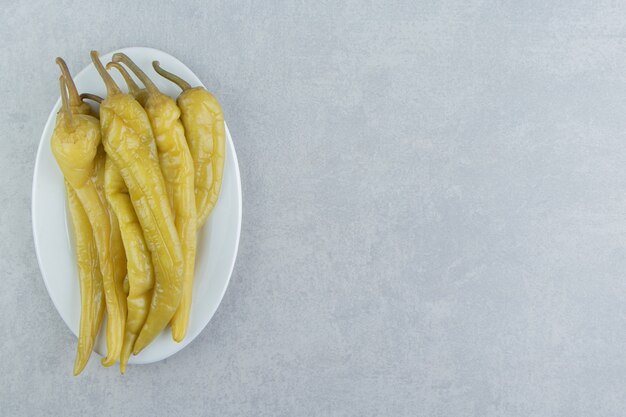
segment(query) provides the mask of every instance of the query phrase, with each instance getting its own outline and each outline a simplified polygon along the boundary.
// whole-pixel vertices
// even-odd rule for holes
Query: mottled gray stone
[[[613,1],[551,1],[249,2],[210,3],[196,0],[174,4],[167,2],[4,2],[0,16],[0,144],[2,289],[0,299],[0,414],[9,416],[58,415],[375,416],[623,416],[626,405],[626,24],[626,4]],[[213,321],[188,348],[161,363],[131,367],[123,378],[115,368],[104,369],[93,359],[81,377],[71,377],[76,342],[49,299],[36,263],[30,219],[30,195],[35,153],[49,110],[58,97],[56,55],[64,56],[74,72],[89,63],[88,50],[106,51],[134,45],[159,48],[183,60],[221,99],[239,156],[244,194],[241,246],[230,287]]]

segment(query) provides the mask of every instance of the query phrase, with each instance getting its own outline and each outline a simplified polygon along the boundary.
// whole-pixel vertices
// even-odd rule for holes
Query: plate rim
[[[187,334],[186,338],[179,343],[180,349],[168,355],[152,360],[138,360],[135,356],[132,365],[140,365],[158,362],[173,356],[181,351],[193,341],[206,327],[215,315],[222,302],[231,280],[238,255],[241,236],[243,199],[240,168],[236,150],[226,120],[224,122],[228,149],[232,154],[234,163],[235,181],[237,200],[237,227],[234,250],[228,270],[228,276],[219,296],[219,301],[211,313],[206,316],[193,334]],[[59,107],[61,100],[59,96],[55,102],[45,123],[39,139],[34,165],[31,189],[31,220],[32,234],[38,267],[48,295],[52,302],[58,314],[72,334],[77,335],[62,314],[56,300],[51,295],[50,285],[42,266],[37,235],[38,225],[35,210],[37,201],[36,192],[37,179],[40,168],[40,159],[42,154],[45,139],[46,127],[52,123],[55,116],[54,109]],[[112,50],[99,56],[104,56],[118,52],[128,53],[130,51],[154,52],[167,55],[173,58],[185,68],[199,79],[196,74],[186,64],[170,53],[152,47],[132,46]],[[78,77],[94,64],[90,63],[73,76]],[[91,352],[100,355],[95,349]],[[200,79],[200,84],[206,88],[204,84]]]

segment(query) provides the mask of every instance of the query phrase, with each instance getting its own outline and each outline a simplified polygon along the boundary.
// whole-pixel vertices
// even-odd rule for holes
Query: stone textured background
[[[186,2],[9,2],[0,9],[0,159],[1,173],[0,415],[41,415],[400,416],[620,416],[626,407],[626,6],[617,1],[497,1],[386,2],[238,2],[220,5],[197,0]],[[133,45],[159,48],[183,60],[220,97],[236,146],[242,171],[244,212],[240,251],[231,284],[215,318],[190,346],[162,363],[132,367],[123,378],[116,369],[102,369],[93,358],[82,377],[71,377],[76,340],[59,317],[46,292],[35,258],[30,217],[30,193],[36,148],[49,111],[58,96],[55,57],[61,54],[74,72],[89,63],[89,49],[106,51]]]

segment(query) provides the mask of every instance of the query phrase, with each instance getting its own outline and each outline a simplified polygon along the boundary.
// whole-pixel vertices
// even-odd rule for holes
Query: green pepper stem
[[[100,104],[103,100],[103,98],[97,95],[90,93],[84,93],[80,94],[80,100],[87,99],[93,101],[94,101]]]
[[[111,76],[106,70],[102,64],[99,58],[98,52],[92,50],[90,54],[92,60],[97,70],[104,82],[107,90],[107,95],[113,95],[121,93],[121,91]]]
[[[106,69],[109,70],[112,68],[116,68],[120,73],[124,79],[128,87],[129,91],[132,95],[136,95],[141,89],[130,75],[122,65],[116,62],[110,62],[106,65]]]
[[[60,112],[64,113],[68,119],[71,126],[75,125],[74,124],[74,119],[70,108],[68,95],[67,88],[67,84],[64,76],[63,75],[59,77],[59,81],[61,100],[61,108]]]
[[[81,102],[78,92],[72,77],[70,73],[66,63],[61,57],[56,57],[56,63],[58,64],[65,79],[65,84],[67,88],[69,95],[69,102],[71,106],[80,106]]]
[[[159,61],[153,61],[152,64],[154,69],[158,74],[179,86],[183,91],[187,90],[192,88],[190,84],[178,76],[172,73],[161,68]]]
[[[122,53],[115,53],[112,58],[113,62],[122,63],[126,65],[140,80],[144,85],[150,94],[155,94],[160,92],[156,86],[152,81],[132,60],[126,55]]]

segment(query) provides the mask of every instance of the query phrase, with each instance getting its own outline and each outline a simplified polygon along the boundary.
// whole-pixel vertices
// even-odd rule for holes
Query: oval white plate
[[[209,322],[219,305],[227,288],[237,254],[241,226],[242,200],[239,167],[232,139],[226,126],[227,145],[222,188],[219,200],[204,228],[199,232],[192,306],[187,337],[180,343],[173,342],[169,327],[150,345],[137,356],[131,356],[129,363],[134,364],[150,363],[164,359],[182,349],[194,339]],[[51,152],[50,141],[60,103],[60,98],[51,111],[41,137],[35,164],[32,194],[32,219],[35,245],[38,261],[45,284],[52,300],[62,318],[74,334],[78,333],[80,314],[80,302],[78,276],[73,246],[68,227],[66,199],[63,178]],[[177,59],[159,50],[141,47],[131,47],[101,55],[102,63],[107,64],[115,52],[124,52],[139,65],[157,85],[162,92],[176,98],[181,91],[178,87],[156,74],[151,65],[152,60],[158,60],[164,68],[180,76],[194,86],[202,84],[196,75]],[[69,64],[79,91],[94,93],[104,97],[106,93],[104,85],[92,63],[77,74],[70,62]],[[96,352],[103,356],[105,352],[104,322],[95,347]],[[52,61],[50,67],[50,82],[56,83],[58,70]],[[124,81],[116,70],[109,71],[119,85],[125,89]],[[90,51],[85,51],[87,58]]]

